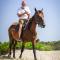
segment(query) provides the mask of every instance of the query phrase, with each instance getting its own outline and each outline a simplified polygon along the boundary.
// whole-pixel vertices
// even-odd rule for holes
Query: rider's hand
[[[28,14],[27,10],[26,12],[25,10],[25,14]]]

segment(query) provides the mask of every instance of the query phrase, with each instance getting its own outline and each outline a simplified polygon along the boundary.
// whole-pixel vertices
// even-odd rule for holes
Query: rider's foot
[[[17,38],[16,41],[21,42],[21,39]]]

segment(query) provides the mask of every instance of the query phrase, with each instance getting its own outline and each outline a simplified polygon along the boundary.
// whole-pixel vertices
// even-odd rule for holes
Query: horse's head
[[[43,8],[42,10],[37,10],[35,7],[35,13],[34,17],[36,22],[38,25],[39,26],[43,28],[45,27],[44,20]]]

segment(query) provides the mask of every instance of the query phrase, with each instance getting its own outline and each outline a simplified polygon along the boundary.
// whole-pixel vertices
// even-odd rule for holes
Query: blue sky
[[[42,41],[53,41],[60,40],[60,0],[25,0],[27,1],[27,5],[28,5],[31,11],[31,17],[34,13],[34,8],[37,7],[35,8],[39,9],[43,8],[44,9],[43,13],[44,11],[44,15],[46,27],[43,29],[42,29],[39,27],[36,28],[37,33],[37,37]],[[9,40],[8,35],[8,27],[14,22],[18,21],[18,18],[16,14],[17,14],[17,12],[21,5],[21,0],[0,0],[0,41],[8,41]]]

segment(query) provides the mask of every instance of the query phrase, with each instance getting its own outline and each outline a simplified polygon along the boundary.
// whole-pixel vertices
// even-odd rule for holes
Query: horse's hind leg
[[[19,57],[20,59],[22,56],[22,54],[24,50],[25,45],[24,47],[25,43],[23,41],[22,44],[21,53]]]
[[[13,46],[13,56],[15,59],[15,48],[17,43],[18,42],[14,41]]]
[[[36,56],[36,52],[34,44],[34,40],[32,43],[32,44],[34,56],[34,59],[37,60]]]
[[[11,57],[11,53],[12,45],[13,44],[12,41],[12,39],[9,43],[9,52],[8,57]]]

